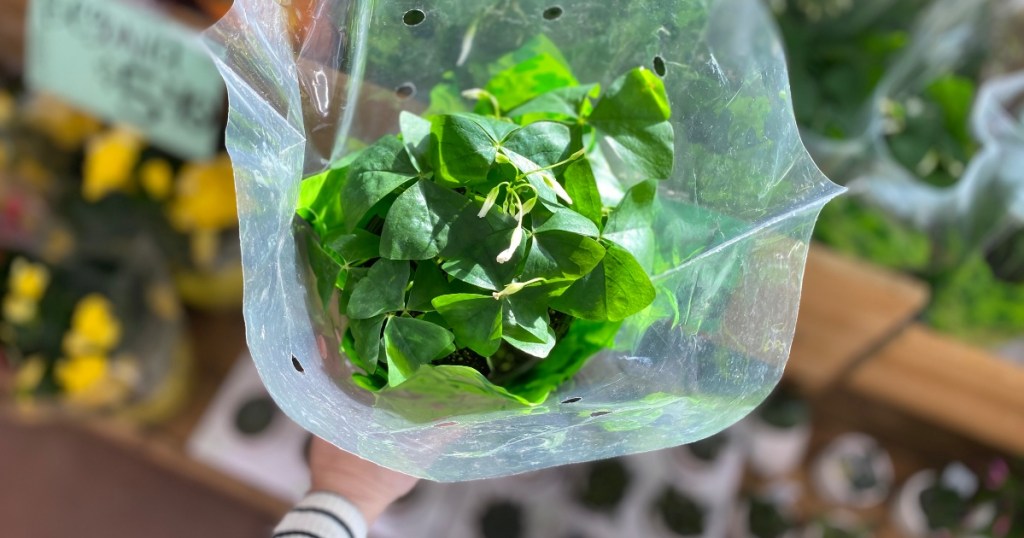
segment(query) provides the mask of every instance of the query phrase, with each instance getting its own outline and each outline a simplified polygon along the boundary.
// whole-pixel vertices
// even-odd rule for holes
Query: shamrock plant
[[[654,250],[653,223],[657,180],[668,178],[673,168],[673,132],[664,84],[655,74],[641,67],[630,71],[603,90],[597,85],[579,85],[560,59],[545,54],[506,69],[484,88],[463,91],[463,98],[477,103],[473,112],[435,114],[425,118],[404,111],[400,117],[400,134],[386,136],[327,170],[302,182],[298,212],[316,234],[308,253],[324,306],[338,309],[348,322],[343,341],[344,352],[361,371],[353,376],[358,385],[373,392],[412,388],[441,391],[459,383],[527,404],[538,403],[605,345],[621,321],[649,307],[656,295],[649,276]],[[528,74],[532,85],[505,84],[510,76]],[[611,160],[631,177],[612,175]]]

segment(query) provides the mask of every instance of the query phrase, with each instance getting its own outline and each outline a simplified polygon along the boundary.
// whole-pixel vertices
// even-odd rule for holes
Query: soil
[[[483,538],[520,538],[525,536],[523,521],[523,508],[519,504],[509,501],[496,501],[485,508],[480,518],[480,528]]]
[[[625,497],[632,479],[631,474],[624,464],[617,460],[613,459],[596,462],[589,466],[584,487],[577,494],[577,498],[582,505],[594,511],[610,513],[616,509]]]
[[[657,497],[652,507],[654,512],[660,519],[667,530],[678,536],[695,536],[703,533],[705,524],[705,512],[697,503],[674,488],[667,486],[663,493]]]

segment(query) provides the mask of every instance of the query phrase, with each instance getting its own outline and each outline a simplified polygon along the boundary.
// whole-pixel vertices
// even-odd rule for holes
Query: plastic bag
[[[841,140],[831,139],[809,132],[803,132],[808,148],[823,171],[836,181],[849,187],[852,197],[863,201],[928,237],[930,252],[925,267],[917,268],[929,274],[939,274],[954,268],[1003,232],[1019,183],[997,172],[997,161],[1006,158],[993,137],[991,121],[998,105],[994,91],[981,89],[970,114],[970,125],[975,141],[968,130],[968,108],[956,125],[943,125],[934,130],[945,133],[962,131],[956,144],[968,147],[968,154],[949,166],[963,171],[951,174],[951,185],[937,185],[923,178],[927,175],[921,166],[913,170],[900,163],[894,154],[898,150],[892,137],[904,112],[894,113],[893,107],[913,108],[924,94],[941,100],[936,91],[970,92],[974,90],[956,86],[955,79],[944,89],[932,85],[968,66],[974,77],[1013,62],[1010,54],[995,54],[996,61],[989,61],[988,54],[1000,49],[1000,45],[988,39],[994,18],[1006,17],[1009,7],[987,0],[943,0],[935,3],[923,13],[914,28],[911,41],[879,82],[860,115],[861,131],[855,136]],[[971,156],[976,139],[980,150]]]
[[[783,54],[766,12],[756,0],[567,1],[554,4],[532,0],[411,2],[407,0],[282,2],[242,0],[210,32],[210,45],[229,89],[228,148],[235,166],[245,281],[245,312],[249,345],[263,380],[282,409],[303,427],[346,450],[404,473],[441,481],[478,479],[668,447],[704,438],[735,422],[765,398],[781,376],[792,340],[808,238],[820,206],[840,191],[817,170],[801,144],[793,118]],[[468,393],[438,409],[411,390],[373,395],[350,382],[351,365],[338,354],[340,324],[321,306],[294,222],[300,181],[350,152],[398,129],[399,111],[432,112],[460,107],[458,89],[482,86],[509,53],[546,41],[559,49],[580,81],[606,84],[633,67],[649,66],[664,77],[673,110],[677,159],[673,177],[660,185],[659,197],[673,205],[655,231],[673,246],[675,265],[651,276],[661,293],[653,306],[626,321],[612,350],[603,350],[543,404],[533,407],[494,405],[495,400]],[[436,411],[423,418],[408,416],[417,403]]]

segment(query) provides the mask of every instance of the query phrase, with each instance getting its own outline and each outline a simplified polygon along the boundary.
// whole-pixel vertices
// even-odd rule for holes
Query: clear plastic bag
[[[738,420],[764,399],[782,375],[792,341],[808,238],[821,205],[841,191],[818,171],[802,146],[792,115],[783,52],[766,12],[757,0],[629,0],[544,2],[533,0],[468,1],[462,0],[319,0],[283,2],[240,0],[209,33],[210,45],[228,86],[230,107],[227,144],[235,166],[245,281],[245,312],[250,349],[266,386],[283,410],[305,428],[344,449],[401,472],[441,481],[478,479],[668,447],[707,437]],[[540,40],[543,35],[559,49],[580,81],[606,84],[633,67],[649,66],[664,77],[673,110],[676,146],[675,174],[659,186],[659,198],[675,209],[662,212],[656,231],[673,253],[674,265],[651,274],[661,293],[653,306],[626,321],[613,349],[601,351],[543,404],[533,407],[506,405],[469,392],[456,401],[424,403],[413,389],[371,394],[350,382],[351,365],[338,354],[340,324],[321,306],[294,222],[299,183],[356,148],[398,130],[398,113],[449,110],[461,99],[451,86],[454,78],[460,89],[482,86],[492,74],[488,68],[507,54]],[[418,419],[407,412],[418,404],[433,411]]]

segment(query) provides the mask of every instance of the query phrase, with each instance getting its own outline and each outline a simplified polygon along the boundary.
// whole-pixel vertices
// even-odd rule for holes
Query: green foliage
[[[436,114],[423,118],[404,111],[399,118],[401,134],[381,138],[332,171],[305,180],[296,214],[309,222],[319,238],[310,261],[325,305],[336,285],[340,313],[349,319],[342,349],[363,372],[353,378],[360,387],[394,395],[393,407],[408,416],[434,416],[430,409],[416,409],[415,394],[460,400],[466,409],[494,398],[518,406],[541,403],[553,389],[576,373],[591,355],[611,346],[621,321],[648,308],[656,296],[649,276],[655,264],[656,181],[670,176],[674,164],[673,137],[668,100],[661,79],[642,68],[632,69],[601,94],[598,85],[579,85],[557,48],[541,37],[494,65],[491,80],[483,89],[469,89],[462,95],[479,100],[474,111]],[[610,178],[597,147],[609,147],[635,178]],[[601,182],[632,186],[616,205],[602,200]]]

